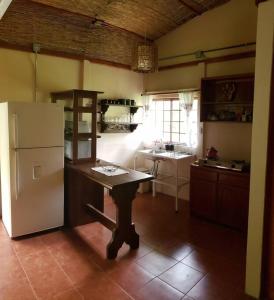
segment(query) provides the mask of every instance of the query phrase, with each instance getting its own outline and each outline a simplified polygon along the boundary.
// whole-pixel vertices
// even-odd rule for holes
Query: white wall
[[[272,62],[274,50],[273,44],[274,38],[274,0],[270,0],[260,4],[258,11],[257,41],[256,54],[255,81],[255,90],[254,113],[252,136],[251,169],[250,199],[249,206],[248,242],[247,247],[246,282],[246,289],[247,293],[255,297],[259,297],[261,285],[261,267],[262,253],[263,231],[265,188],[267,153],[268,135],[269,110],[271,87],[271,78]]]
[[[143,75],[141,74],[135,73],[129,70],[119,69],[114,67],[95,64],[85,60],[84,65],[84,78],[83,85],[84,89],[102,91],[105,93],[99,96],[100,99],[109,98],[120,99],[118,98],[134,99],[138,105],[142,105],[142,99],[141,94],[143,90]],[[144,134],[142,125],[139,125],[133,133],[100,133],[101,138],[97,140],[97,156],[102,159],[123,165],[133,167],[133,160],[136,149],[141,146],[143,134]],[[141,110],[137,113],[141,114]]]

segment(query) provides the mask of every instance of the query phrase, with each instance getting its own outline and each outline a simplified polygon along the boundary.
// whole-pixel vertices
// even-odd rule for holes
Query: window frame
[[[171,95],[158,95],[152,98],[153,108],[151,109],[154,113],[153,120],[153,125],[157,130],[157,124],[161,123],[157,119],[157,113],[162,112],[162,117],[160,134],[164,143],[170,143],[185,144],[185,146],[193,147],[197,147],[198,143],[198,132],[195,133],[196,137],[196,141],[195,145],[188,145],[188,141],[186,141],[187,137],[189,133],[187,128],[183,132],[181,129],[183,123],[186,127],[188,122],[190,122],[189,116],[186,115],[186,111],[179,105],[178,108],[174,108],[175,101],[180,101],[178,94],[170,96]],[[179,121],[173,121],[174,117],[172,113],[177,111],[179,114]],[[172,126],[174,122],[178,122],[178,132],[173,131],[173,126]],[[197,107],[193,110],[197,113],[196,124],[198,128],[198,114],[199,110],[198,106],[198,102],[197,103]],[[162,102],[162,106],[161,110],[156,108],[157,102]],[[165,112],[169,111],[169,120],[165,121]],[[165,122],[169,123],[169,130],[165,131],[164,124],[165,126]],[[169,102],[169,109],[165,109],[164,105],[165,101]],[[174,139],[174,134],[178,134],[178,139]],[[194,100],[195,101],[199,101],[197,97],[195,97]],[[184,120],[182,117],[183,112],[185,115]],[[168,141],[166,138],[167,134],[169,136]],[[184,139],[181,138],[184,134]],[[190,128],[192,127],[190,124]]]

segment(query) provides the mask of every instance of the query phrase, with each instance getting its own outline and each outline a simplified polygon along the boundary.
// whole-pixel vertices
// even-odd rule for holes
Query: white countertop
[[[179,160],[193,156],[192,154],[189,154],[185,152],[179,151],[167,151],[163,149],[159,150],[148,149],[144,149],[142,150],[138,150],[137,152],[144,155],[152,157],[156,157],[160,159],[168,159]]]

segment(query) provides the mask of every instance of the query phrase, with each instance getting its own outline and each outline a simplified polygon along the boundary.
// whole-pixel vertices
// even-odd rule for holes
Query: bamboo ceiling
[[[0,45],[7,44],[31,48],[33,43],[39,43],[43,49],[66,53],[73,55],[81,55],[93,59],[103,60],[126,65],[131,65],[132,50],[135,44],[143,40],[154,40],[189,20],[212,8],[229,1],[228,0],[124,0],[13,0],[5,15],[0,22]]]

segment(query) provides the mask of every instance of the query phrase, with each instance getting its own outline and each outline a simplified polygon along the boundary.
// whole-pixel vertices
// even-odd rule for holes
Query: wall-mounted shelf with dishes
[[[100,112],[101,116],[99,124],[100,126],[100,132],[105,133],[124,133],[133,132],[137,128],[140,122],[134,122],[134,115],[142,106],[137,106],[135,100],[125,99],[118,99],[114,100],[110,99],[102,99],[99,104],[100,108]]]
[[[201,122],[211,122],[215,121],[232,122],[240,122],[244,123],[248,122],[252,122],[253,106],[254,82],[254,74],[240,74],[237,75],[207,78],[203,78],[201,84]]]

